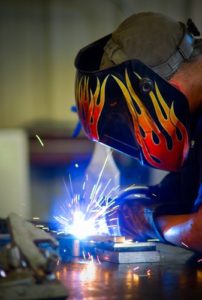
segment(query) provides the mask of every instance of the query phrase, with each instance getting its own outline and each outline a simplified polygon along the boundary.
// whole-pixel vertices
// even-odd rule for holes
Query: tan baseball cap
[[[189,26],[175,20],[163,14],[151,12],[141,12],[143,13],[134,14],[121,23],[116,30],[112,33],[111,37],[106,44],[104,48],[104,53],[101,61],[100,68],[103,69],[130,59],[138,59],[153,69],[158,74],[167,79],[176,71],[182,62],[187,60],[201,52],[202,48],[201,39],[196,39],[193,35],[200,35],[193,22],[189,19]]]

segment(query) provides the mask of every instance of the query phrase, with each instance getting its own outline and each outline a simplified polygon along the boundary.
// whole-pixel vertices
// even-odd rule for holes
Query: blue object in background
[[[82,127],[81,123],[82,122],[78,121],[72,135],[72,138],[74,138],[78,137],[81,131]],[[74,104],[72,107],[71,105],[71,110],[72,112],[77,113],[77,108]]]

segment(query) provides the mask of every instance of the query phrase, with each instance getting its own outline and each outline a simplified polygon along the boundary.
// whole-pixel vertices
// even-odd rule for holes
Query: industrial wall
[[[71,112],[70,108],[74,103],[74,58],[80,48],[104,35],[109,33],[125,18],[135,12],[146,11],[156,11],[165,13],[185,22],[188,17],[192,17],[200,28],[202,28],[201,12],[202,8],[202,2],[198,0],[171,0],[167,1],[155,0],[84,0],[18,0],[0,0],[0,7],[0,127],[20,127],[41,120],[56,122],[66,122],[70,129],[74,127],[76,120],[76,115]]]

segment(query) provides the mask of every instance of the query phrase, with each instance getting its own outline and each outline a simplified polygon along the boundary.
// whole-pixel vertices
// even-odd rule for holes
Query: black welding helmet
[[[192,32],[185,24],[176,22],[160,14],[148,13],[142,13],[133,16],[128,19],[113,33],[99,40],[80,50],[75,61],[77,72],[75,90],[78,113],[85,132],[90,139],[102,143],[140,160],[142,162],[159,169],[171,171],[175,171],[181,167],[187,155],[189,148],[189,111],[188,102],[185,95],[167,81],[178,68],[182,62],[190,59],[198,50],[200,43],[196,39],[192,31],[197,30],[191,21]],[[167,43],[172,45],[167,50],[165,45],[159,45],[163,37],[159,40],[151,38],[152,30],[155,31],[156,36],[164,34],[164,39],[171,39]],[[130,54],[122,50],[130,48],[130,41],[131,35],[130,28],[132,28],[132,36],[133,48]],[[141,45],[137,35],[144,36]],[[120,45],[122,41],[126,41],[127,46]],[[164,55],[160,52],[162,47],[165,51]],[[143,53],[147,46],[147,55]],[[177,30],[176,34],[170,30]]]

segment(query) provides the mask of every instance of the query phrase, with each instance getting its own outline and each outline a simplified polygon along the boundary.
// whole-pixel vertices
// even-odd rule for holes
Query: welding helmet
[[[183,62],[189,60],[200,52],[201,40],[195,36],[201,35],[191,20],[186,24],[177,22],[161,14],[155,13],[139,13],[132,16],[124,21],[115,31],[80,50],[74,63],[77,69],[75,92],[78,113],[85,132],[90,139],[102,143],[140,160],[143,163],[162,170],[175,171],[181,167],[187,155],[189,148],[189,109],[188,102],[184,94],[169,83],[168,79],[172,76]]]

